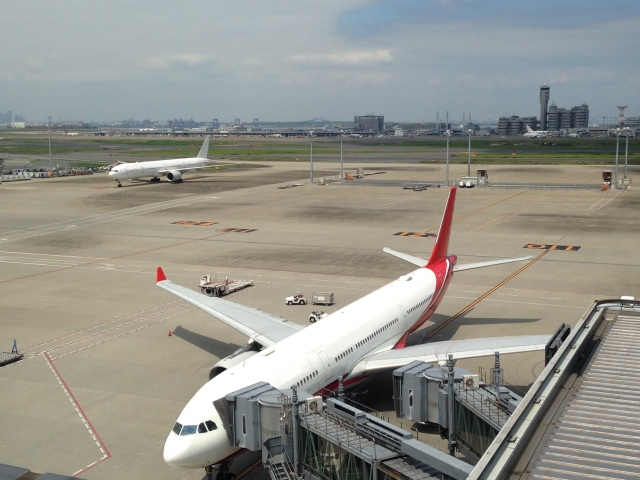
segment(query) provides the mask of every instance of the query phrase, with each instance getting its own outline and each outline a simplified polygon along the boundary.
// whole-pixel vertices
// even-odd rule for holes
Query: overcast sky
[[[628,116],[640,115],[640,1],[558,0],[521,1],[517,0],[378,0],[269,1],[262,0],[226,1],[48,1],[3,1],[0,17],[0,111],[12,110],[33,121],[53,119],[92,120],[193,118],[200,121],[241,119],[245,123],[257,118],[267,121],[304,120],[315,117],[348,120],[365,113],[383,114],[388,121],[431,121],[448,111],[457,120],[470,111],[474,120],[510,115],[539,115],[539,86],[547,82],[551,87],[551,98],[560,108],[589,103],[592,122],[602,122],[602,115],[617,116],[616,105],[626,104]]]

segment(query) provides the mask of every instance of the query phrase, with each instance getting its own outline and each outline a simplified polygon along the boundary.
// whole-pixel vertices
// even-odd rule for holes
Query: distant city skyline
[[[616,105],[628,105],[627,116],[640,115],[640,63],[638,57],[640,2],[620,0],[614,6],[594,0],[515,2],[504,0],[480,3],[469,0],[428,1],[422,0],[328,0],[320,5],[284,0],[275,4],[260,1],[164,3],[162,10],[152,1],[92,3],[70,0],[61,4],[36,0],[4,4],[0,24],[0,37],[9,48],[0,49],[0,111],[11,110],[34,122],[63,119],[104,122],[132,118],[159,121],[180,117],[204,121],[211,118],[277,121],[298,121],[314,117],[349,119],[372,111],[397,122],[428,122],[448,111],[453,119],[471,111],[475,119],[497,119],[508,115],[539,116],[539,85],[551,85],[550,104],[571,105],[589,104],[593,121],[616,115]]]

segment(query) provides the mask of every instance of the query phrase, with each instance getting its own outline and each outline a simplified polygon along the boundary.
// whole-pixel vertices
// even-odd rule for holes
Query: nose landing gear
[[[224,462],[219,465],[216,476],[215,475],[215,480],[236,480],[235,474],[230,472],[229,469],[232,462]],[[206,466],[205,469],[206,480],[214,480],[213,475],[214,471],[212,466]]]
[[[120,180],[116,180],[117,184],[117,187],[122,187],[121,182],[120,184]]]

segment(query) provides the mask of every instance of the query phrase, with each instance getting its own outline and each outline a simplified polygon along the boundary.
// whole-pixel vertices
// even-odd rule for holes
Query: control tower
[[[540,102],[541,106],[540,115],[540,130],[545,131],[547,127],[547,116],[548,104],[550,92],[550,87],[546,84],[540,87]]]

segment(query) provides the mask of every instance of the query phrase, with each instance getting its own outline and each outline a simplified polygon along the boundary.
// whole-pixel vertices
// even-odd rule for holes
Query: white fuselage
[[[339,376],[346,376],[362,360],[372,354],[393,348],[408,330],[427,319],[438,305],[450,278],[452,266],[448,260],[446,266],[437,274],[429,268],[420,268],[398,279],[266,349],[218,375],[203,386],[188,403],[178,418],[178,424],[196,426],[210,419],[218,426],[217,430],[187,435],[178,435],[172,431],[167,439],[164,450],[164,459],[168,464],[185,468],[197,468],[215,464],[236,453],[239,449],[230,445],[227,436],[213,402],[236,390],[264,381],[279,389],[287,389],[294,385],[308,392],[319,392],[337,381]]]
[[[193,157],[191,158],[164,160],[160,160],[131,163],[124,163],[114,166],[109,173],[109,177],[117,180],[132,179],[136,179],[148,177],[159,177],[164,175],[169,171],[180,171],[205,167],[206,158]]]

